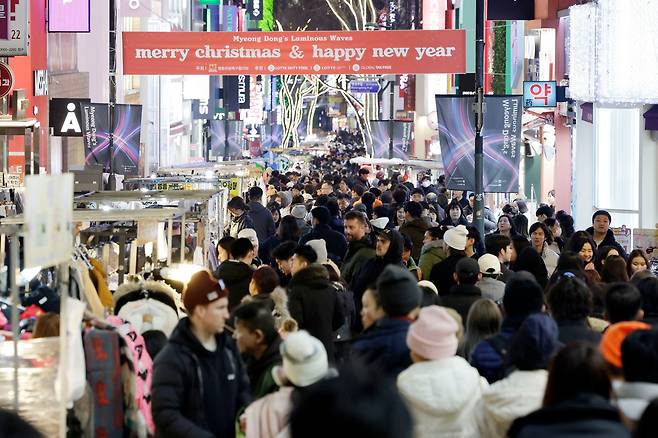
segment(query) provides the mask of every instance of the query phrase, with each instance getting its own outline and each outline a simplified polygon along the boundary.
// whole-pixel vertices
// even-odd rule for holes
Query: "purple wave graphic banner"
[[[113,148],[110,157],[108,104],[82,103],[83,125],[83,137],[85,146],[86,164],[90,166],[99,165],[108,170],[111,162],[114,173],[126,175],[137,175],[140,161],[140,142],[142,111],[142,105],[127,105],[121,104],[115,106],[115,123]]]
[[[371,120],[374,158],[396,158],[404,160],[409,160],[411,153],[411,145],[413,141],[414,123],[406,121],[393,121],[393,156],[389,157],[390,139],[390,121],[386,120]]]
[[[485,96],[486,109],[483,132],[484,144],[484,191],[490,193],[516,193],[519,189],[520,148],[522,140],[522,96]],[[474,151],[475,139],[475,122],[472,107],[475,96],[436,95],[436,100],[439,135],[443,162],[448,188],[454,190],[466,190],[473,191],[475,187]]]

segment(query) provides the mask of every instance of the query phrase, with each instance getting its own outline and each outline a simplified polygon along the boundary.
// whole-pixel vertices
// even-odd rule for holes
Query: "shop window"
[[[639,161],[640,143],[640,110],[636,108],[611,108],[595,107],[595,163],[595,209],[607,209],[613,216],[613,223],[616,227],[624,224],[630,227],[637,227],[639,223],[639,194],[640,188],[639,173],[640,165]]]

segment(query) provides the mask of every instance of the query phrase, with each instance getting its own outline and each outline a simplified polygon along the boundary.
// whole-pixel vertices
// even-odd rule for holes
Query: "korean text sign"
[[[214,32],[210,33],[194,32],[124,32],[123,37],[123,60],[124,74],[164,75],[195,74],[350,74],[461,73],[465,72],[465,30],[442,30],[438,31],[408,30],[404,31],[304,32]]]
[[[524,81],[524,107],[529,108],[538,108],[542,107],[553,108],[557,106],[557,86],[555,81]]]

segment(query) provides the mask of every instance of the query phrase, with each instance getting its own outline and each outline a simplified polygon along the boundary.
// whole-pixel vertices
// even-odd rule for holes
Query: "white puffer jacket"
[[[469,365],[463,358],[455,356],[450,358],[440,360],[415,363],[398,376],[397,386],[408,405],[414,419],[414,426],[415,437],[420,438],[438,437],[447,438],[464,438],[480,436],[476,416],[476,407],[488,385],[487,381],[479,375],[477,370]]]
[[[533,371],[515,371],[506,378],[491,385],[484,393],[481,401],[478,405],[478,420],[482,422],[480,426],[482,437],[505,438],[510,426],[514,420],[541,408],[548,375],[546,370],[535,370]]]

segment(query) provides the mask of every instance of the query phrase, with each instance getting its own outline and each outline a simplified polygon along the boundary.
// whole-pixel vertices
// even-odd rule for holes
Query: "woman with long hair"
[[[502,214],[498,219],[497,224],[497,229],[492,234],[499,234],[504,235],[510,238],[513,236],[518,235],[513,221],[511,217],[506,214]]]
[[[300,237],[301,230],[295,217],[290,215],[282,218],[275,234],[266,239],[259,247],[258,256],[264,264],[267,264],[276,267],[275,262],[271,255],[272,251],[279,245],[284,242],[291,241],[298,242]]]
[[[530,233],[532,246],[542,258],[546,267],[549,276],[553,274],[557,266],[558,258],[558,254],[549,248],[552,243],[552,234],[546,225],[540,222],[536,222],[531,226],[529,231]]]
[[[627,270],[626,262],[624,258],[618,255],[611,255],[606,258],[606,260],[601,272],[601,278],[604,283],[625,282],[629,281]]]
[[[585,270],[595,270],[595,256],[597,249],[597,245],[589,234],[584,231],[578,231],[571,237],[565,246],[565,250],[571,251],[579,254],[585,265]]]
[[[465,335],[458,349],[458,355],[469,361],[472,353],[476,346],[483,340],[500,332],[503,316],[497,304],[492,300],[483,298],[475,302],[469,310],[467,317],[465,331]]]
[[[637,272],[648,269],[649,264],[648,259],[645,253],[641,250],[635,249],[629,254],[627,266],[627,273],[630,279]]]

